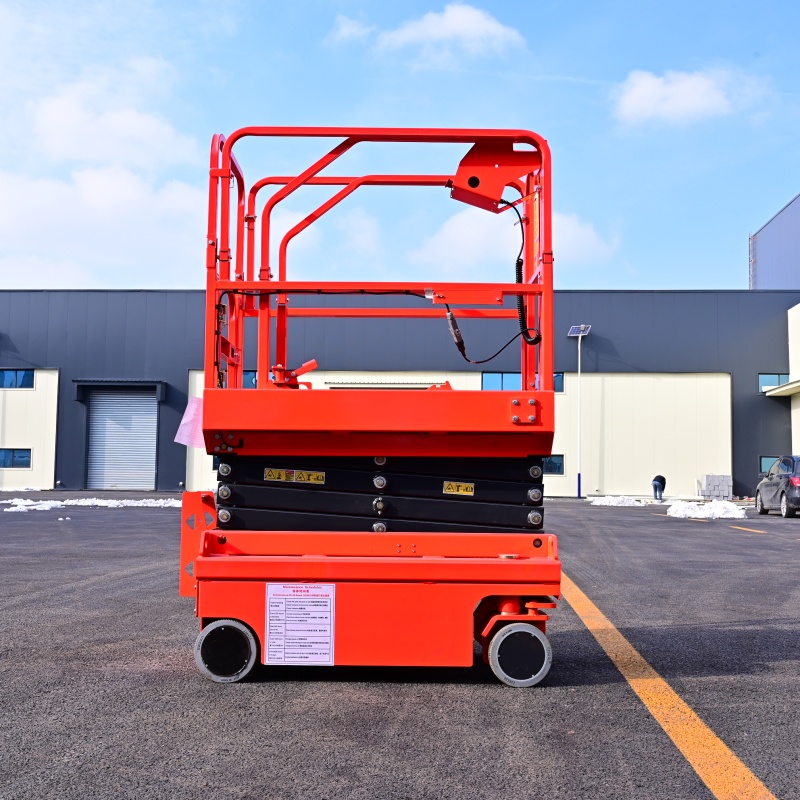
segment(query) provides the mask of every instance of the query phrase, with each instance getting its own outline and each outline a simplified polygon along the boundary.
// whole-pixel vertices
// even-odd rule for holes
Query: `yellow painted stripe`
[[[761,533],[766,533],[766,531],[762,530],[752,529],[744,527],[737,526],[731,525],[730,527],[734,529],[739,530],[750,532]]]
[[[720,800],[777,800],[765,786],[714,733],[649,664],[594,604],[566,575],[562,574],[562,589],[563,595],[625,678],[631,687],[716,798]]]

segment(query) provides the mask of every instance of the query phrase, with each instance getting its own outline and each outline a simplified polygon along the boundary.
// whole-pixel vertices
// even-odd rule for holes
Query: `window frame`
[[[481,372],[481,390],[486,391],[522,391],[521,382],[521,372],[491,372]],[[564,372],[553,372],[554,393],[564,393]],[[500,387],[487,387],[485,384],[487,378],[495,379],[499,378]],[[513,387],[507,387],[505,382],[510,380],[515,378],[515,384]],[[561,389],[557,388],[557,376],[559,376]],[[518,379],[519,384],[516,383]]]
[[[26,368],[22,369],[14,368],[4,368],[0,370],[0,390],[26,390],[30,391],[35,389],[35,378],[36,370]],[[5,385],[5,375],[8,373],[14,373],[13,385]],[[30,386],[25,386],[19,385],[26,379],[19,376],[26,374],[30,374]]]
[[[789,375],[782,373],[758,373],[757,381],[758,393],[763,395],[769,390],[777,387],[789,382]],[[777,383],[766,385],[763,384],[763,379],[767,378],[773,378],[777,379]]]
[[[242,376],[242,380],[243,388],[249,389],[253,388],[257,388],[257,370],[243,370]],[[247,382],[251,377],[252,375],[252,385],[248,385]]]
[[[543,477],[547,477],[548,475],[555,476],[564,476],[566,473],[566,463],[565,454],[552,454],[549,456],[545,456],[543,462]],[[554,458],[561,459],[561,471],[557,472],[547,471],[547,462]]]
[[[8,466],[4,466],[3,461],[5,459],[0,460],[0,470],[9,470],[13,469],[20,470],[33,470],[33,456],[32,454],[33,448],[0,448],[0,453],[10,453],[10,462]],[[15,458],[15,454],[19,452],[23,452],[28,454],[27,457],[28,462],[27,466],[14,465]]]

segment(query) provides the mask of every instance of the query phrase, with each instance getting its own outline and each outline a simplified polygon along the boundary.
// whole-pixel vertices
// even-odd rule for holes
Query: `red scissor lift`
[[[200,670],[218,683],[241,680],[258,661],[266,665],[472,666],[476,640],[497,678],[512,686],[532,686],[549,672],[552,650],[545,634],[547,613],[561,593],[556,536],[543,532],[543,458],[551,453],[553,430],[552,266],[550,208],[550,155],[545,139],[523,130],[247,127],[211,142],[203,434],[208,453],[218,457],[218,491],[183,494],[180,593],[194,597],[201,628],[194,651]],[[524,232],[515,282],[302,282],[287,279],[287,247],[291,239],[361,186],[445,186],[453,199],[496,213],[514,212]],[[286,362],[291,317],[440,318],[467,359],[457,319],[520,319],[521,390],[464,392],[443,384],[424,389],[314,389],[300,378],[318,365],[314,359],[292,369]],[[360,143],[457,143],[466,151],[454,174],[334,176],[328,170],[336,159]],[[334,139],[334,148],[297,176],[268,176],[248,187],[232,150],[245,137]],[[270,261],[270,221],[276,206],[303,186],[331,186],[331,197],[286,233],[279,244],[277,269]],[[245,319],[254,318],[257,373],[257,388],[244,388]],[[398,299],[396,307],[337,306],[335,295],[378,295]],[[258,193],[268,186],[273,192],[256,218]],[[326,295],[319,307],[308,305],[309,297]],[[304,294],[303,308],[289,303]]]

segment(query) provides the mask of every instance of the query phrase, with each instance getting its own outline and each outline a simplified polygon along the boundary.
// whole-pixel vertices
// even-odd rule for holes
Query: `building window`
[[[31,449],[20,449],[0,448],[0,468],[6,468],[31,469]]]
[[[552,455],[544,458],[543,467],[543,471],[545,475],[564,475],[564,455]]]
[[[763,393],[769,389],[783,384],[788,382],[789,378],[788,374],[767,373],[759,373],[758,378],[759,393]]]
[[[521,391],[522,387],[521,380],[521,373],[513,372],[502,373],[498,372],[484,372],[482,375],[482,390],[496,390]],[[564,373],[554,373],[554,392],[564,392]]]
[[[514,373],[486,372],[482,374],[482,390],[507,390],[512,391],[517,390],[521,390],[521,373]]]
[[[8,369],[0,370],[0,388],[34,388],[34,370],[26,369],[18,370]]]
[[[767,473],[773,465],[779,458],[779,456],[759,456],[759,473]]]

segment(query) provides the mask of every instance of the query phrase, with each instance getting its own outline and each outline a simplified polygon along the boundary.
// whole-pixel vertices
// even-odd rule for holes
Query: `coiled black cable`
[[[517,295],[517,311],[519,322],[520,334],[527,345],[533,346],[540,343],[541,339],[541,335],[536,330],[536,336],[531,336],[527,327],[527,306],[523,295]],[[523,284],[523,260],[522,255],[524,250],[525,240],[525,234],[522,216],[516,206],[508,201],[501,199],[498,204],[510,207],[518,216],[522,240],[519,253],[516,260],[515,267],[515,280],[517,284]]]

